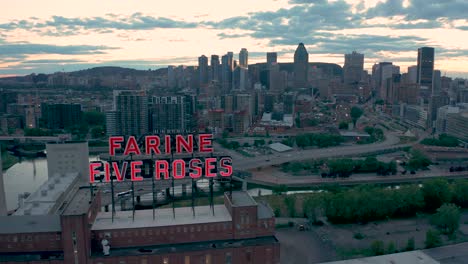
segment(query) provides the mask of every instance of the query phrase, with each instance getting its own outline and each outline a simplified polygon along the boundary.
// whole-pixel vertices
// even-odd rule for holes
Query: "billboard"
[[[126,139],[122,136],[114,136],[109,138],[109,155],[112,157],[119,153],[124,156],[140,156],[144,155],[155,157],[154,164],[154,172],[152,176],[155,180],[182,179],[188,177],[193,179],[197,179],[203,176],[208,178],[215,177],[219,174],[222,177],[229,177],[233,174],[232,157],[198,157],[195,155],[189,159],[165,159],[161,157],[168,154],[174,155],[186,153],[193,154],[197,153],[204,154],[214,153],[213,144],[213,138],[212,134],[200,134],[196,135],[191,134],[187,135],[166,135],[162,138],[157,135],[149,135],[144,137],[144,144],[140,147],[135,137],[131,136]],[[105,171],[102,181],[111,182],[111,174],[117,182],[124,181],[127,177],[132,181],[143,181],[142,171],[143,167],[143,160],[133,160],[120,162],[116,161],[110,161],[106,163],[96,162],[89,163],[89,182],[93,184],[96,180],[96,176],[101,176],[101,170]]]

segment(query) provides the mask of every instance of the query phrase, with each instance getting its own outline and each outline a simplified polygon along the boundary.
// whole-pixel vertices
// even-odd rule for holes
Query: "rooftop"
[[[61,232],[60,215],[37,215],[31,216],[25,215],[23,216],[4,216],[0,217],[0,234],[28,233],[45,232]]]
[[[234,191],[236,192],[232,192],[232,196],[231,201],[233,206],[256,206],[257,204],[256,202],[247,192],[243,191]]]
[[[70,200],[63,213],[63,215],[82,215],[87,213],[89,209],[90,205],[91,197],[91,192],[89,188],[81,188],[77,190],[72,199]]]
[[[287,151],[292,150],[292,148],[284,144],[280,143],[272,143],[274,144],[270,144],[269,147],[275,151],[279,152],[283,152]]]
[[[68,193],[73,184],[77,181],[78,177],[78,173],[67,173],[62,175],[56,174],[52,177],[51,177],[44,183],[33,193],[24,201],[24,205],[19,208],[15,213],[15,215],[44,215],[52,213],[57,206],[56,206]]]
[[[155,213],[155,220],[153,220],[153,210],[136,210],[134,220],[132,220],[132,211],[122,211],[116,212],[113,223],[112,220],[112,212],[99,212],[92,227],[92,230],[124,229],[131,228],[157,227],[206,223],[223,222],[233,221],[230,214],[224,205],[214,205],[214,215],[210,206],[199,206],[195,207],[195,217],[193,214],[192,207],[175,208],[175,219],[173,216],[172,208],[157,209]]]

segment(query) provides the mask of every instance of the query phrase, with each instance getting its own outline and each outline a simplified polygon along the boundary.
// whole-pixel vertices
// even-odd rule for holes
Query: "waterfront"
[[[8,210],[13,210],[17,208],[18,204],[18,195],[23,193],[28,192],[32,193],[42,184],[47,180],[47,158],[36,158],[34,159],[23,159],[5,171],[3,173],[5,190],[7,205]]]

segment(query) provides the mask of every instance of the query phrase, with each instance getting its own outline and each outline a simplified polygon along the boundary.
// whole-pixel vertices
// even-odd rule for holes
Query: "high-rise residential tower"
[[[303,43],[299,43],[299,44],[294,54],[294,85],[296,88],[300,88],[307,87],[307,85],[308,61],[309,63],[308,53]]]
[[[220,63],[219,56],[217,55],[211,55],[211,65],[210,63],[211,69],[211,74],[210,79],[215,81],[219,81],[220,77]]]
[[[427,89],[430,91],[432,90],[432,86],[434,66],[434,48],[430,47],[422,47],[418,49],[417,68],[417,82],[422,89]]]
[[[248,66],[248,52],[246,48],[242,48],[239,54],[239,66],[243,68],[247,68]]]
[[[351,84],[355,84],[361,81],[362,75],[364,68],[364,54],[356,53],[358,52],[354,51],[350,54],[345,54],[345,60],[343,70],[344,80],[344,84],[347,85]]]
[[[276,63],[277,61],[277,53],[275,52],[267,52],[266,58],[267,60],[267,65],[271,65],[272,63]]]
[[[117,130],[118,128],[117,134],[128,135],[135,135],[137,136],[146,134],[148,131],[148,99],[144,91],[118,91],[114,90],[114,105],[116,113]]]
[[[208,58],[204,55],[203,55],[198,58],[198,64],[199,80],[200,86],[202,86],[208,84]]]

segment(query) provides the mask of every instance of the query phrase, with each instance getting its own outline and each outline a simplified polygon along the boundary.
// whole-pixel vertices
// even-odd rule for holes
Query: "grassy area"
[[[256,156],[252,154],[240,149],[238,149],[237,152],[244,156],[249,157],[254,157]]]
[[[2,166],[3,170],[5,170],[9,168],[18,162],[18,158],[5,151],[3,152],[2,153]]]

